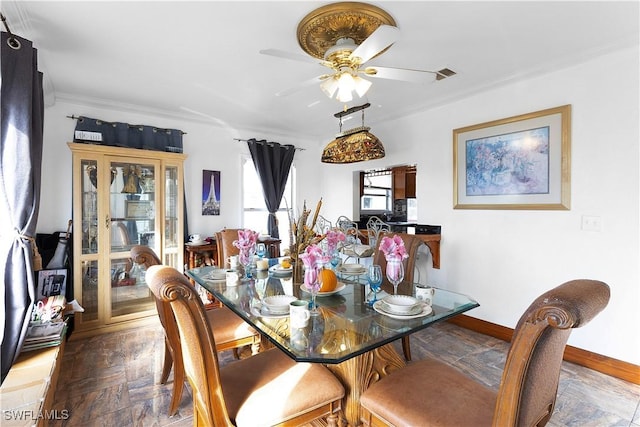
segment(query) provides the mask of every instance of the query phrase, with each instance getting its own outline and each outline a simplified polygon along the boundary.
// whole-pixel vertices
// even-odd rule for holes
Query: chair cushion
[[[253,336],[257,333],[252,327],[241,318],[225,306],[218,308],[205,311],[210,323],[213,327],[215,340],[217,345],[244,338]]]
[[[450,366],[431,359],[424,359],[397,370],[375,383],[364,392],[360,400],[363,407],[392,425],[401,426],[491,426],[497,397],[497,393],[468,377]]]
[[[276,348],[260,353],[249,358],[231,363],[220,369],[221,383],[229,417],[238,426],[252,426],[273,425],[325,404],[341,399],[344,395],[344,388],[334,375],[321,364],[307,363],[297,363]]]

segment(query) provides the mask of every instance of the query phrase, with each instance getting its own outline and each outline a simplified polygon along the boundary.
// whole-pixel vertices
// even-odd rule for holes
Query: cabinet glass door
[[[99,183],[102,179],[98,166],[98,160],[85,159],[81,161],[80,185],[81,191],[80,210],[81,231],[82,273],[81,279],[82,287],[82,297],[84,312],[81,317],[83,322],[97,321],[99,312],[98,277],[98,251],[99,238],[98,227],[98,193]]]
[[[180,207],[178,198],[179,190],[178,185],[179,179],[179,171],[177,166],[165,166],[165,210],[164,215],[165,219],[164,224],[165,229],[164,234],[165,241],[164,248],[164,258],[163,263],[175,268],[179,268],[179,244],[178,240],[179,236],[178,232],[181,228],[179,222],[178,224]]]
[[[144,271],[130,260],[130,250],[134,245],[147,245],[159,253],[155,237],[158,214],[156,207],[156,193],[155,178],[159,167],[152,163],[147,164],[118,159],[110,162],[111,169],[116,171],[114,179],[109,188],[109,229],[108,236],[110,244],[111,317],[126,315],[155,308],[153,297],[144,280]]]

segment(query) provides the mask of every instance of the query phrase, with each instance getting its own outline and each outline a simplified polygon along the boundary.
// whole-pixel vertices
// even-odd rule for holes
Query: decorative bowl
[[[262,302],[264,307],[268,308],[268,311],[274,314],[283,314],[289,312],[289,303],[297,299],[294,295],[272,295],[264,298]]]
[[[415,298],[411,296],[403,295],[387,295],[382,301],[395,313],[401,314],[410,312],[416,305],[420,304],[420,301]]]

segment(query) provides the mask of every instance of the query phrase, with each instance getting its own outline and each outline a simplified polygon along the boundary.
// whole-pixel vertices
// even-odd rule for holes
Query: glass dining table
[[[360,413],[359,396],[374,381],[407,364],[390,343],[424,328],[479,306],[477,302],[468,296],[439,288],[435,290],[431,308],[412,315],[400,316],[386,313],[377,306],[372,307],[366,303],[367,287],[365,274],[338,274],[338,285],[334,291],[319,294],[316,299],[319,315],[310,317],[307,327],[299,328],[290,328],[288,314],[269,314],[262,306],[262,299],[272,295],[292,295],[299,299],[310,300],[311,296],[300,283],[294,283],[292,271],[280,268],[277,259],[271,259],[269,270],[252,272],[252,278],[234,282],[231,286],[227,284],[225,271],[214,266],[197,268],[186,271],[187,276],[211,293],[222,303],[255,328],[272,344],[297,361],[304,362],[323,363],[342,381],[347,392],[343,404],[343,415],[348,425],[360,425]]]

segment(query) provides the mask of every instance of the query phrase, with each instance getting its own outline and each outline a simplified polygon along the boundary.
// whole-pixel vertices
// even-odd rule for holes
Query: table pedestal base
[[[391,344],[386,345],[350,359],[339,364],[330,364],[326,365],[343,384],[346,392],[342,409],[344,419],[341,425],[345,425],[344,421],[349,426],[359,426],[361,417],[360,396],[369,386],[393,371],[406,365],[405,361],[395,350]]]

